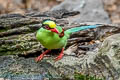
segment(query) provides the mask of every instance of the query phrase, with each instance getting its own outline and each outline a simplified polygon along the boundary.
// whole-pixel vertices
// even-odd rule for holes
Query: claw
[[[50,52],[50,50],[46,50],[46,51],[41,54],[41,55],[36,58],[35,59],[36,63],[37,62],[43,59],[44,55]]]
[[[56,57],[55,61],[57,61],[61,59],[62,59],[62,58],[64,54],[63,55],[64,48],[62,48],[62,50],[58,57]]]

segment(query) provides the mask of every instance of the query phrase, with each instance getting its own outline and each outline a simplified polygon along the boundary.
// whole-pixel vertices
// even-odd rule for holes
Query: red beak
[[[58,34],[59,33],[57,29],[55,27],[54,29],[50,29],[51,31],[57,33]]]

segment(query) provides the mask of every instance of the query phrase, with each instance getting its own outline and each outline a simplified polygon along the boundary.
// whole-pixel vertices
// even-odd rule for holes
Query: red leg
[[[64,54],[63,55],[64,48],[62,48],[62,50],[58,57],[56,57],[55,61],[57,61],[61,59],[62,59],[62,58]]]
[[[37,62],[43,59],[44,55],[50,52],[52,50],[46,50],[46,51],[41,54],[41,55],[36,58],[35,59],[36,63]]]

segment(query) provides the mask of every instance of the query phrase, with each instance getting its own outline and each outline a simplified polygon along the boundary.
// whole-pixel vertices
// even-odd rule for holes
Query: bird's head
[[[57,29],[56,30],[56,26],[57,26],[55,22],[51,20],[44,20],[42,23],[42,27],[45,29],[49,30],[56,33],[59,33]]]

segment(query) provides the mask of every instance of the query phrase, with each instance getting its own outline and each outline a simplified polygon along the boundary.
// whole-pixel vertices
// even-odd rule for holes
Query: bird
[[[42,60],[44,56],[48,53],[53,49],[61,49],[61,53],[60,51],[59,56],[58,55],[55,59],[55,61],[61,60],[64,55],[64,53],[63,53],[65,48],[67,44],[67,41],[72,33],[82,31],[80,30],[84,30],[94,28],[99,27],[99,25],[95,25],[85,26],[76,27],[65,30],[64,29],[63,27],[57,25],[55,21],[54,20],[46,19],[47,20],[43,20],[42,25],[42,26],[36,33],[36,38],[46,49],[47,47],[47,50],[41,54],[39,55],[41,56],[36,57],[35,60],[37,62]]]

